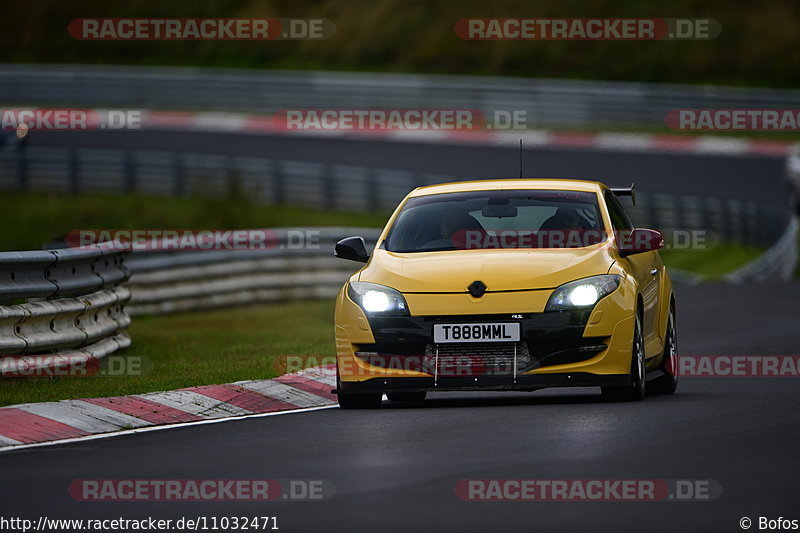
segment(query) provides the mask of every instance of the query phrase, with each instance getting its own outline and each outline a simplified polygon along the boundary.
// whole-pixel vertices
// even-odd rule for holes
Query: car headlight
[[[619,275],[598,275],[567,283],[558,287],[549,298],[545,311],[554,311],[589,308],[595,305],[598,301],[618,288],[619,284]]]
[[[389,287],[373,283],[365,282],[350,282],[348,288],[348,293],[351,299],[356,303],[368,314],[408,315],[408,308],[405,300],[400,292]]]

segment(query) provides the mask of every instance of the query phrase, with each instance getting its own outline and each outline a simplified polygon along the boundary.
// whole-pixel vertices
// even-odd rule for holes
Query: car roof
[[[500,179],[475,180],[454,182],[431,185],[417,188],[410,193],[409,197],[448,193],[493,190],[523,190],[527,189],[558,190],[589,192],[599,192],[606,186],[600,182],[580,179],[560,178],[504,178]]]

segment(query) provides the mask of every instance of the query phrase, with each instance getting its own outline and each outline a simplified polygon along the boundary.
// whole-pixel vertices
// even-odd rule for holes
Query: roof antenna
[[[523,152],[522,154],[523,146],[523,142],[522,138],[520,138],[520,142],[519,161],[519,165],[520,169],[519,178],[523,178]]]

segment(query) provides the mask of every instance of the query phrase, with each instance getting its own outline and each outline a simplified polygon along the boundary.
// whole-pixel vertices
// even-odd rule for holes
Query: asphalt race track
[[[741,531],[739,520],[747,515],[758,530],[758,517],[800,519],[800,453],[800,397],[796,378],[684,378],[674,396],[653,396],[639,403],[603,403],[597,389],[551,390],[528,393],[436,393],[421,407],[391,405],[372,411],[325,410],[188,427],[77,443],[0,453],[0,492],[5,515],[59,518],[177,518],[181,516],[276,516],[281,532],[376,531],[616,531]],[[91,132],[40,136],[34,142],[53,145],[126,146],[302,158],[311,154],[315,160],[375,164],[468,176],[515,175],[517,168],[512,149],[360,142],[237,135],[137,133],[91,137]],[[800,353],[800,283],[757,285],[678,286],[679,352],[694,355],[779,355]],[[643,190],[648,183],[660,190],[706,193],[720,189],[778,206],[783,202],[780,159],[601,153],[594,151],[530,150],[526,156],[537,165],[530,175],[620,176],[621,184],[635,177]],[[150,502],[77,502],[66,491],[72,480],[88,478],[186,479],[217,478],[324,479],[336,486],[336,496],[325,502],[216,502],[194,503]],[[456,481],[468,478],[611,479],[714,479],[723,490],[714,501],[606,502],[464,502],[453,495]]]
[[[518,148],[508,146],[444,145],[426,143],[276,135],[159,131],[77,132],[41,132],[30,138],[31,145],[54,147],[80,147],[178,151],[239,156],[254,156],[380,167],[428,172],[467,178],[515,177],[519,175]],[[626,185],[636,180],[638,190],[747,198],[765,205],[787,206],[785,186],[782,179],[784,162],[781,158],[751,155],[740,157],[713,155],[623,152],[619,153],[577,148],[529,148],[525,149],[523,166],[525,176],[595,178],[612,185]]]

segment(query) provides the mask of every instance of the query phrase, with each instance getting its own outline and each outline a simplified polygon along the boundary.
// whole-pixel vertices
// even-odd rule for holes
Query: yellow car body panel
[[[606,273],[614,260],[609,253],[605,242],[590,247],[577,249],[566,248],[549,250],[545,254],[540,250],[512,249],[482,249],[432,252],[396,253],[376,249],[369,263],[361,272],[360,280],[374,282],[394,288],[403,293],[435,293],[464,292],[464,288],[476,279],[486,280],[489,292],[556,288],[565,278],[580,279],[588,271]]]

